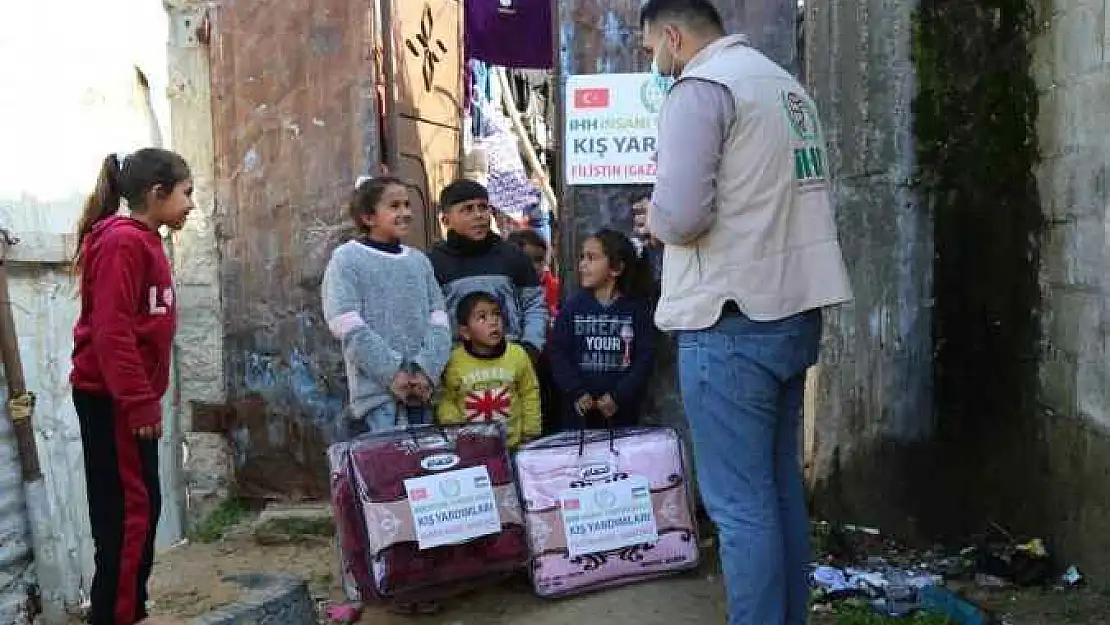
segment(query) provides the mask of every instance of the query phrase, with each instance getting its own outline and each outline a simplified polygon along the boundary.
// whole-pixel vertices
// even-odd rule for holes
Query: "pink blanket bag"
[[[612,431],[596,430],[563,433],[539,439],[519,449],[515,462],[532,555],[531,574],[536,594],[549,599],[655,578],[697,567],[701,558],[683,443],[674,428],[631,428]]]

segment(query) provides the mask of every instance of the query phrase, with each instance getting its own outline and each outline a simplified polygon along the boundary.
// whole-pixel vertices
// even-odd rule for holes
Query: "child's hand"
[[[657,247],[663,244],[650,232],[648,213],[651,211],[651,203],[650,198],[642,198],[632,206],[634,218],[633,225],[633,235],[643,241],[649,247]]]
[[[390,391],[399,401],[406,401],[412,391],[413,377],[410,373],[404,370],[399,370],[394,376],[390,385]]]
[[[597,403],[597,407],[602,413],[606,419],[612,418],[617,412],[619,408],[614,399],[609,394],[605,394]]]
[[[575,402],[575,409],[580,416],[585,415],[596,407],[596,402],[590,395],[585,394]]]

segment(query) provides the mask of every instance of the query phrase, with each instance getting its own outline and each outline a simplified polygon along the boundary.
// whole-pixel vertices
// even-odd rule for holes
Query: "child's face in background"
[[[477,303],[471,313],[466,326],[460,329],[460,333],[464,339],[478,346],[486,348],[494,348],[501,344],[504,337],[503,320],[500,306],[491,302],[482,301]]]
[[[400,185],[390,185],[383,191],[382,196],[375,209],[374,214],[364,216],[363,221],[372,239],[386,242],[399,241],[409,234],[412,218],[412,213],[408,190]]]
[[[537,275],[542,277],[547,267],[547,249],[530,244],[524,243],[521,248],[525,254],[532,262],[536,269]]]
[[[491,223],[492,215],[488,200],[482,199],[475,199],[453,205],[444,210],[443,218],[445,225],[460,236],[475,241],[482,241],[488,236],[491,230]]]
[[[595,238],[589,238],[584,242],[578,265],[580,284],[585,289],[591,290],[610,285],[615,283],[620,274],[619,268],[612,267],[609,259],[606,255],[600,241]]]

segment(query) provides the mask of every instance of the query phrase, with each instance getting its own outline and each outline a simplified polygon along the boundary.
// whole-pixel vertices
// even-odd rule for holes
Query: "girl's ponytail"
[[[74,269],[79,274],[83,263],[83,244],[86,237],[92,230],[96,223],[116,213],[119,209],[123,193],[121,164],[116,154],[109,154],[103,161],[94,190],[87,198],[77,225],[77,249],[73,263]]]

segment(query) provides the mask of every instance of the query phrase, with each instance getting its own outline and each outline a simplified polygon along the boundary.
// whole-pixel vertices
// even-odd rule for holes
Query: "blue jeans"
[[[364,416],[364,421],[368,431],[374,433],[387,431],[408,425],[415,425],[432,423],[432,411],[429,407],[409,408],[402,412],[399,404],[391,401],[372,410]]]
[[[717,527],[729,609],[728,625],[805,625],[808,612],[808,590],[806,568],[810,560],[810,523],[806,506],[800,456],[801,413],[806,370],[816,362],[821,334],[821,312],[812,311],[779,321],[758,323],[736,313],[727,314],[710,330],[680,332],[678,339],[678,367],[684,406],[690,426],[700,490],[704,504]]]

